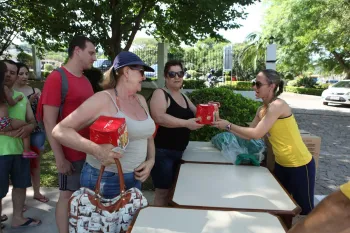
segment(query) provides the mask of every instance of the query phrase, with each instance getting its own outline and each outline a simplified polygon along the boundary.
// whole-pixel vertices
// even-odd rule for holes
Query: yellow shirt
[[[350,182],[349,182],[345,184],[343,184],[340,188],[340,189],[343,193],[343,194],[349,198],[350,200]]]
[[[293,114],[289,117],[283,118],[277,120],[269,131],[269,140],[272,146],[272,149],[275,155],[275,161],[280,165],[286,167],[298,167],[303,166],[307,164],[312,160],[312,156],[302,140],[298,126]]]

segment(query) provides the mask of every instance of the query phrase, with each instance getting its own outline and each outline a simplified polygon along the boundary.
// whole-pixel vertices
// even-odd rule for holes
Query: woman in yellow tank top
[[[253,87],[256,93],[256,98],[261,98],[263,101],[263,106],[259,108],[255,117],[250,127],[242,127],[231,123],[222,119],[212,124],[217,128],[224,129],[240,137],[247,139],[258,139],[267,135],[272,146],[276,159],[275,169],[274,172],[276,177],[293,197],[302,209],[302,214],[307,214],[314,208],[314,200],[313,202],[315,179],[315,163],[313,158],[301,138],[297,123],[288,104],[284,100],[276,98],[283,92],[284,84],[279,75],[276,71],[267,69],[260,72],[253,83]]]

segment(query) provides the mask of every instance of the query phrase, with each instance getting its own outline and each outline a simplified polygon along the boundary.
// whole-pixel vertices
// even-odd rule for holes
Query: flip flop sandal
[[[45,203],[49,202],[49,199],[47,197],[43,196],[39,198],[34,197],[34,199],[40,202]]]
[[[8,220],[8,219],[7,215],[2,215],[1,218],[1,222],[3,222],[7,220]]]
[[[42,223],[40,219],[36,224],[35,221],[36,223],[36,220],[31,218],[27,218],[29,219],[23,224],[19,226],[14,227],[13,225],[11,228],[14,229],[27,228],[40,226]],[[35,223],[35,224],[33,224],[31,223]]]

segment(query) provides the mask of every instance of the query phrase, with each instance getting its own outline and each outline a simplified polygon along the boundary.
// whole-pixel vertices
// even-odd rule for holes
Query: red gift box
[[[127,128],[125,118],[120,118],[101,116],[90,126],[90,140],[98,144],[111,144],[115,146],[114,151],[119,153],[123,153],[129,142]]]
[[[207,104],[201,104],[197,105],[196,119],[197,118],[199,118],[199,122],[198,120],[197,123],[202,124],[210,124],[215,121],[219,119],[219,111],[220,103],[216,102],[210,102]]]

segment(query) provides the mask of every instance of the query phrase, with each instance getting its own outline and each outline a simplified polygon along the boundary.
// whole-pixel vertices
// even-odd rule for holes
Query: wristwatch
[[[231,123],[230,123],[225,127],[227,131],[230,131],[231,127]]]

